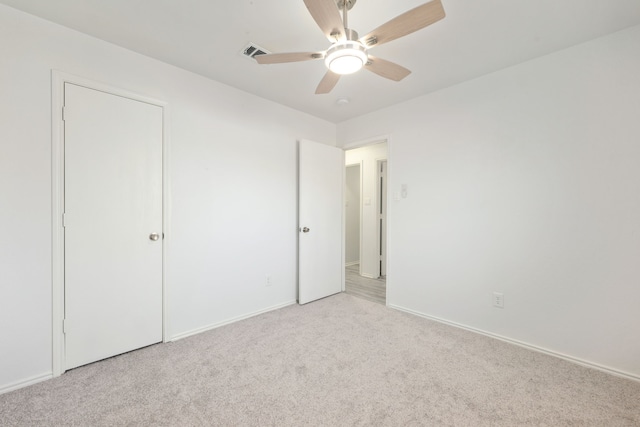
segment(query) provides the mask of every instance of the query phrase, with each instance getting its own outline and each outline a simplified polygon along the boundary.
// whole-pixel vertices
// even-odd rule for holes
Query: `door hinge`
[[[66,106],[63,106],[62,109],[62,121],[65,121],[66,119]]]
[[[63,333],[66,334],[67,332],[67,319],[65,319],[67,318],[63,319]]]
[[[62,226],[65,227],[67,226],[66,215],[66,213],[63,213],[62,216]]]

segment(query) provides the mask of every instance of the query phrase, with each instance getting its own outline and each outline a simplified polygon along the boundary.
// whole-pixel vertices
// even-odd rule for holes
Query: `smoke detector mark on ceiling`
[[[261,47],[254,43],[249,43],[242,49],[241,54],[245,57],[252,59],[256,56],[270,53],[272,53],[267,50]]]

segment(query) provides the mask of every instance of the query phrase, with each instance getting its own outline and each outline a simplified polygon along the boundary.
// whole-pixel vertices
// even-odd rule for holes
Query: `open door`
[[[343,257],[342,248],[344,152],[339,148],[303,140],[299,144],[298,224],[299,228],[298,255],[298,302],[303,304],[341,292],[343,288]]]

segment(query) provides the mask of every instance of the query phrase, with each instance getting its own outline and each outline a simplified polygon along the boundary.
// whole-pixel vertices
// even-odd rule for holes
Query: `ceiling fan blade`
[[[272,64],[281,63],[298,62],[317,59],[321,59],[325,56],[323,52],[295,52],[293,53],[284,53],[262,54],[254,56],[254,59],[260,64]]]
[[[320,82],[316,90],[315,94],[326,94],[330,92],[335,86],[340,79],[340,75],[332,72],[333,71],[328,70],[324,77]]]
[[[369,55],[369,60],[365,67],[368,70],[385,78],[396,81],[400,81],[409,75],[411,71],[395,63]]]
[[[444,18],[445,14],[441,0],[434,0],[417,7],[396,17],[372,31],[359,40],[368,47],[383,44],[412,33],[436,22]]]
[[[338,8],[335,0],[304,0],[305,4],[314,20],[329,40],[329,41],[334,42],[337,40],[341,41],[345,39],[345,28]]]

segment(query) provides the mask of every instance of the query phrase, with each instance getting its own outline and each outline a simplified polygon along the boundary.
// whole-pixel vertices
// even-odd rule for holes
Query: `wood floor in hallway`
[[[359,275],[359,264],[355,264],[346,267],[345,276],[345,285],[346,293],[381,304],[386,305],[386,279],[384,278],[373,279],[365,277]]]

